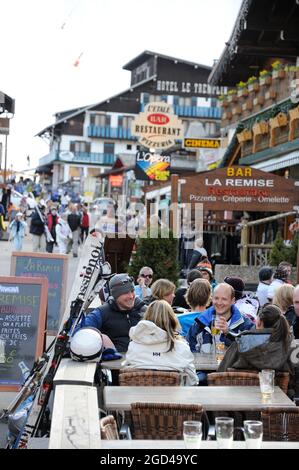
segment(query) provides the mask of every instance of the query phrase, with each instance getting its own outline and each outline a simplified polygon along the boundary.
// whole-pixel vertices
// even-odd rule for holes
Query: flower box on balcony
[[[267,76],[261,77],[259,78],[259,82],[260,86],[262,86],[266,85],[267,86],[271,85],[272,79],[273,78],[269,75]]]
[[[248,96],[249,92],[247,88],[239,88],[237,92],[237,96],[240,97],[244,97]]]
[[[253,108],[253,101],[251,100],[247,100],[246,102],[242,104],[242,110],[245,111],[251,111]]]
[[[273,70],[272,73],[272,78],[275,79],[283,79],[285,76],[285,70],[281,69],[277,70]]]
[[[252,131],[248,129],[244,129],[243,131],[237,134],[237,139],[239,143],[241,143],[252,140]]]
[[[232,110],[232,114],[234,115],[238,114],[239,116],[242,112],[242,109],[240,105],[236,105]]]
[[[290,120],[294,120],[299,119],[299,104],[298,106],[294,108],[289,110]]]
[[[271,129],[272,129],[285,126],[287,125],[288,121],[287,115],[284,113],[281,112],[278,114],[273,118],[269,120]]]
[[[276,90],[275,90],[272,88],[270,88],[265,94],[265,98],[266,100],[271,99],[275,99],[277,94]]]
[[[255,82],[248,84],[248,88],[249,92],[255,91],[253,92],[255,92],[259,90],[259,84],[258,82]]]
[[[262,95],[260,95],[256,97],[253,100],[253,104],[254,106],[263,105],[265,100],[265,97]]]
[[[252,129],[253,130],[253,134],[256,135],[267,134],[269,131],[269,123],[265,121],[260,121],[262,122],[255,123]]]

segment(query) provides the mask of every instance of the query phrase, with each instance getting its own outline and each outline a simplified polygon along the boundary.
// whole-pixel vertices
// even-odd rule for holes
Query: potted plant
[[[232,110],[232,114],[234,115],[238,114],[239,116],[242,112],[242,109],[240,105],[237,104]]]
[[[248,94],[248,89],[246,87],[246,83],[242,81],[241,81],[236,85],[237,89],[237,95],[238,97],[247,96]]]
[[[256,76],[250,76],[247,82],[248,86],[248,90],[251,91],[258,91],[259,87],[259,85],[258,80]]]
[[[224,120],[230,120],[232,117],[232,112],[229,110],[227,110],[223,113],[222,118]]]
[[[260,94],[262,95],[259,95],[253,99],[253,105],[256,106],[261,105],[261,107],[264,103],[265,99],[264,95]]]
[[[246,128],[241,131],[242,132],[237,133],[237,139],[239,143],[242,143],[247,141],[252,140],[252,131],[249,129]]]
[[[297,106],[289,110],[290,120],[294,120],[299,119],[299,105],[297,105]]]
[[[275,89],[271,87],[265,94],[265,98],[266,100],[271,99],[275,99],[277,94],[276,90]]]
[[[227,94],[227,98],[228,102],[232,102],[237,100],[237,91],[236,89],[232,89],[230,90],[229,90]]]
[[[219,105],[222,107],[227,107],[228,105],[227,96],[225,95],[221,95],[218,97]]]
[[[266,85],[270,85],[272,80],[271,72],[267,70],[263,69],[265,70],[260,71],[259,76],[259,82],[260,86]]]
[[[270,125],[271,129],[286,126],[288,122],[287,114],[283,113],[284,112],[279,112],[277,115],[269,120]]]
[[[276,79],[277,78],[281,79],[285,77],[285,72],[283,64],[278,60],[271,64],[272,70],[272,78]]]
[[[299,66],[291,65],[292,66],[285,67],[285,71],[288,72],[288,73],[292,79],[298,79],[299,77]]]
[[[268,122],[263,120],[264,121],[257,122],[254,124],[252,130],[253,130],[253,134],[256,135],[267,134],[269,131],[269,124]]]

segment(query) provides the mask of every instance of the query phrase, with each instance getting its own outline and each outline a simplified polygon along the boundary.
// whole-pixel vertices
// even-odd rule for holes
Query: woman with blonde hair
[[[146,300],[147,304],[149,304],[154,301],[157,300],[164,300],[168,302],[171,306],[175,295],[175,291],[176,287],[175,284],[167,279],[159,279],[153,283],[151,289],[152,293],[150,297]]]
[[[290,324],[291,324],[291,319],[292,319],[294,315],[293,298],[294,289],[295,289],[293,285],[285,283],[286,284],[281,285],[276,291],[274,295],[272,303],[280,308],[283,314]]]
[[[180,328],[176,316],[168,302],[164,300],[156,300],[149,305],[143,319],[135,326],[130,329],[129,334],[131,340],[126,355],[125,366],[134,368],[178,371],[186,375],[186,385],[196,385],[198,381],[194,364],[194,358],[186,341],[180,336],[178,332]]]

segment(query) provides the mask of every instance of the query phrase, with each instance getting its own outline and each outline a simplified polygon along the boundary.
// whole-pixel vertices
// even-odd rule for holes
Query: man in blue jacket
[[[212,352],[213,341],[212,328],[216,318],[216,325],[219,332],[219,341],[224,343],[227,347],[231,344],[232,340],[227,336],[229,332],[238,333],[238,332],[251,329],[255,324],[250,320],[242,315],[235,305],[235,293],[233,287],[226,283],[220,283],[215,288],[212,299],[212,306],[197,317],[189,330],[186,338],[192,352],[199,352],[208,353]]]
[[[100,307],[93,310],[85,316],[78,327],[95,327],[110,338],[118,352],[126,352],[130,340],[129,335],[129,331],[132,326],[136,326],[138,322],[142,319],[143,312],[146,308],[144,302],[135,296],[134,287],[134,280],[127,273],[123,273],[114,275],[109,282],[109,287],[111,296],[106,303]]]

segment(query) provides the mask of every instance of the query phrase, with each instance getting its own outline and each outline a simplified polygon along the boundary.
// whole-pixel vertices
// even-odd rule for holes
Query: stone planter
[[[260,86],[264,86],[264,85],[268,86],[271,85],[272,81],[272,77],[270,75],[268,76],[261,77],[260,76],[259,81]]]
[[[281,113],[278,114],[273,118],[269,120],[271,129],[286,126],[288,122],[288,119],[286,114],[281,112]]]

